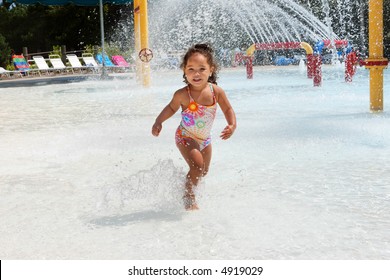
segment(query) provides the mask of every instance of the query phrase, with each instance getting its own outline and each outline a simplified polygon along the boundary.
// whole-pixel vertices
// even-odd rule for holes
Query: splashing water
[[[329,36],[331,42],[333,42],[335,38],[333,36],[332,21],[330,15],[330,8],[328,0],[322,0],[323,6],[323,10],[325,14],[325,18],[326,24],[328,28],[328,32]],[[337,58],[337,51],[335,46],[333,45],[331,46],[332,50],[332,63],[335,64],[336,64]]]
[[[171,159],[160,160],[152,167],[148,170],[142,170],[128,177],[124,177],[121,181],[103,189],[102,201],[98,204],[98,208],[106,212],[111,211],[138,210],[148,208],[156,210],[177,210],[182,208],[181,202],[181,198],[183,194],[183,188],[185,181],[185,172],[180,168],[176,167]]]
[[[153,1],[150,6],[150,27],[152,36],[151,40],[154,48],[162,49],[166,51],[181,50],[196,42],[207,41],[217,46],[233,48],[244,44],[246,48],[253,43],[262,42],[302,41],[307,40],[316,41],[330,37],[337,38],[336,33],[329,34],[327,26],[302,6],[291,0],[263,1],[247,0],[218,0],[214,1],[188,0],[165,0],[163,1]]]

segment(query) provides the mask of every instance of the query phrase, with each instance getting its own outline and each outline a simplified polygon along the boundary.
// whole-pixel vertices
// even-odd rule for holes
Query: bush
[[[52,52],[51,50],[50,55],[56,55],[61,56],[61,46],[57,45],[53,45],[55,46],[52,46]]]
[[[11,49],[8,44],[5,38],[5,37],[0,34],[0,66],[6,68],[7,66],[10,62],[11,56],[10,58],[11,53]]]

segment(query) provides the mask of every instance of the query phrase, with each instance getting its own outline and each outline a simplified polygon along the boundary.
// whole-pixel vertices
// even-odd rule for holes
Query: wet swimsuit
[[[188,139],[195,140],[199,145],[201,151],[208,146],[211,142],[211,130],[216,113],[217,105],[213,87],[209,82],[210,89],[213,96],[213,104],[209,106],[202,105],[195,102],[191,95],[189,86],[187,90],[190,100],[190,102],[187,108],[181,112],[182,120],[179,126],[176,131],[175,139],[177,144],[181,144],[187,146],[189,145]]]

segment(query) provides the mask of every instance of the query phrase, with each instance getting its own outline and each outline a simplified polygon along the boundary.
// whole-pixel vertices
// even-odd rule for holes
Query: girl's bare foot
[[[199,208],[195,200],[195,195],[193,193],[189,193],[187,191],[183,197],[183,200],[185,208],[187,211],[198,210]]]

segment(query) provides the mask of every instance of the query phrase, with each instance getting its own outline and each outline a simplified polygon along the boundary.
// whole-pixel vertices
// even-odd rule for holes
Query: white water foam
[[[181,211],[183,207],[181,202],[185,181],[185,172],[180,168],[176,167],[171,159],[157,161],[158,162],[148,170],[142,170],[128,177],[121,178],[121,181],[110,186],[103,188],[102,193],[102,201],[98,204],[98,208],[102,211],[106,213],[111,210],[122,212],[131,210],[134,211],[145,209],[149,209],[159,211],[163,210],[170,211]]]

